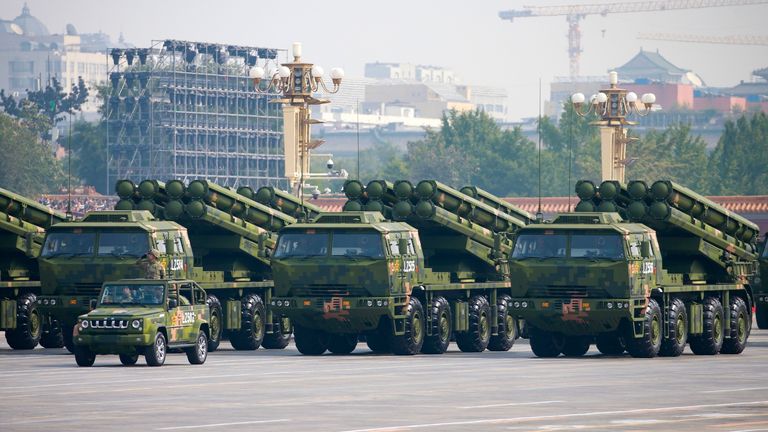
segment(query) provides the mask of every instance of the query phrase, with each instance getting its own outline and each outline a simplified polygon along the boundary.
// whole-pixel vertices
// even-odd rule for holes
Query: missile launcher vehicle
[[[299,352],[308,355],[320,355],[328,350],[334,353],[351,353],[362,337],[372,351],[409,355],[420,352],[439,354],[445,352],[453,339],[461,351],[480,352],[486,349],[501,351],[510,349],[518,335],[518,324],[511,314],[508,256],[512,251],[512,235],[526,224],[520,218],[435,181],[422,181],[415,186],[407,181],[389,182],[377,180],[366,185],[351,179],[343,187],[349,200],[341,213],[323,213],[306,223],[293,224],[282,229],[272,258],[275,292],[270,304],[278,313],[288,316],[294,325],[295,342]],[[485,200],[498,199],[488,194]]]
[[[519,230],[510,264],[514,317],[525,320],[529,327],[532,352],[539,357],[582,356],[595,342],[599,351],[607,355],[618,355],[627,350],[632,357],[679,356],[689,344],[692,353],[703,355],[741,353],[745,348],[751,327],[754,298],[751,283],[757,268],[757,225],[682,186],[668,181],[656,181],[649,188],[645,182],[633,181],[626,185],[606,180],[598,188],[590,181],[579,181],[575,188],[581,200],[574,213],[558,215],[551,223],[529,225]]]
[[[41,285],[37,258],[40,252],[46,230],[52,225],[66,220],[65,215],[36,202],[7,190],[0,188],[0,330],[4,330],[6,339],[12,349],[31,349],[40,344],[45,347],[61,347],[63,343],[60,327],[56,321],[47,321],[37,308],[37,298],[40,294]]]

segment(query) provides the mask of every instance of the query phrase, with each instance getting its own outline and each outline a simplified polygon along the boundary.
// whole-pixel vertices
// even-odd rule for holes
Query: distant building
[[[16,94],[23,97],[27,90],[35,91],[45,87],[51,78],[57,78],[66,92],[78,81],[78,77],[82,77],[86,84],[92,85],[105,82],[107,77],[107,65],[105,61],[105,54],[108,47],[117,46],[127,46],[124,42],[112,44],[108,35],[101,33],[79,35],[73,25],[68,24],[66,34],[51,34],[45,25],[30,13],[29,7],[25,4],[19,16],[12,20],[0,20],[0,87],[8,94]],[[94,113],[97,108],[91,102],[83,106],[83,111]]]

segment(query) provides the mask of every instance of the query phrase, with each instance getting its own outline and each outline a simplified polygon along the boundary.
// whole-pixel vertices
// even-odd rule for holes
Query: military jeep
[[[193,281],[188,280],[124,279],[104,283],[92,311],[79,317],[73,336],[75,358],[78,365],[87,367],[94,365],[96,354],[118,354],[122,365],[135,365],[140,354],[144,356],[148,366],[163,366],[169,350],[179,349],[185,352],[191,364],[203,364],[207,357],[209,333],[209,308],[206,303],[206,292]]]

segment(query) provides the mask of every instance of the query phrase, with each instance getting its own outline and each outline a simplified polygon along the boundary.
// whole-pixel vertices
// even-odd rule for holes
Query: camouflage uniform
[[[140,264],[143,268],[145,272],[145,279],[165,279],[165,269],[162,265],[158,260],[160,254],[158,250],[153,249],[148,252],[147,257],[140,260]],[[149,255],[153,255],[155,258],[155,260],[150,260]]]

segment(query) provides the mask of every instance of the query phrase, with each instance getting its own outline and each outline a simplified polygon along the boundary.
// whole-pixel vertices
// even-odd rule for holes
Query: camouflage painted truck
[[[768,233],[766,233],[760,248],[759,271],[754,280],[755,284],[755,317],[759,329],[768,329]]]
[[[143,355],[148,366],[162,366],[170,349],[183,350],[191,364],[203,364],[207,357],[210,332],[209,321],[209,308],[205,291],[192,280],[127,279],[104,283],[97,300],[93,301],[95,309],[79,317],[74,330],[74,351],[76,363],[83,368],[93,366],[97,355],[118,355],[121,363],[127,367],[137,363],[139,355]]]
[[[53,224],[67,220],[64,215],[38,203],[0,187],[0,330],[5,330],[5,338],[12,349],[32,349],[40,343],[43,347],[61,347],[63,343],[60,328],[56,322],[46,322],[37,307],[37,297],[40,293],[41,286],[37,258],[40,253],[46,229]]]
[[[620,356],[626,349],[632,357],[680,356],[688,345],[697,355],[736,354],[744,351],[750,331],[754,299],[749,280],[755,275],[757,254],[755,244],[758,233],[756,225],[683,186],[667,181],[656,181],[650,188],[643,181],[632,181],[626,186],[614,181],[603,182],[598,189],[590,181],[580,181],[576,187],[580,202],[575,213],[558,215],[551,223],[529,225],[519,231],[510,263],[514,315],[529,324],[531,350],[538,357],[582,356],[595,342],[600,353]]]
[[[282,228],[272,260],[275,288],[271,306],[292,320],[297,349],[305,355],[321,355],[328,349],[333,353],[351,353],[362,336],[372,351],[409,355],[420,352],[439,354],[447,350],[452,339],[464,352],[503,351],[510,349],[518,334],[518,326],[511,313],[507,259],[512,247],[511,235],[533,219],[530,215],[515,208],[514,216],[437,182],[424,180],[415,187],[408,181],[389,182],[373,181],[364,188],[358,181],[349,181],[344,185],[348,201],[343,212],[321,214],[308,223],[299,223]]]
[[[161,252],[160,260],[170,277],[192,279],[206,290],[211,313],[209,350],[215,350],[223,337],[227,337],[236,350],[254,350],[260,346],[279,349],[287,346],[290,336],[290,323],[273,313],[264,303],[271,298],[273,286],[268,256],[275,243],[275,230],[295,222],[295,218],[255,202],[228,189],[207,181],[197,180],[187,185],[174,179],[166,184],[153,180],[144,180],[137,186],[125,179],[116,183],[116,192],[121,198],[114,211],[89,213],[82,222],[55,225],[47,236],[41,261],[43,293],[41,308],[72,328],[79,315],[88,312],[89,303],[98,293],[102,282],[145,275],[136,261],[152,246]],[[58,245],[70,238],[80,242],[75,250],[62,249]],[[71,336],[64,340],[71,348]]]

